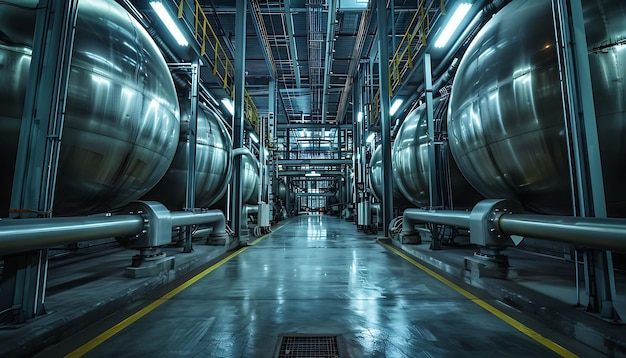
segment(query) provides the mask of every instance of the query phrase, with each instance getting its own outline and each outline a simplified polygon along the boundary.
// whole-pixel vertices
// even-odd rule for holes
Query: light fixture
[[[403,102],[403,100],[401,99],[396,99],[391,106],[390,111],[389,110],[390,115],[394,115],[399,108]]]
[[[376,135],[375,133],[371,133],[368,137],[366,141],[369,143],[372,143],[374,140]]]
[[[359,122],[361,122],[363,117],[363,114],[360,110],[357,115],[357,122],[361,123]]]
[[[178,27],[168,12],[160,1],[151,1],[150,4],[166,27],[171,33],[180,46],[188,46],[188,43],[183,34]]]
[[[461,3],[457,8],[435,42],[435,48],[441,48],[445,46],[464,18],[467,14],[472,5],[468,3]]]
[[[305,176],[308,177],[319,177],[320,175],[320,173],[316,173],[315,171],[311,171],[310,173],[306,173]]]
[[[255,133],[251,132],[250,131],[249,136],[250,138],[253,142],[258,143],[259,143],[259,140]]]
[[[227,109],[231,114],[232,115],[234,115],[234,107],[232,101],[228,98],[223,98],[221,101],[221,102]]]

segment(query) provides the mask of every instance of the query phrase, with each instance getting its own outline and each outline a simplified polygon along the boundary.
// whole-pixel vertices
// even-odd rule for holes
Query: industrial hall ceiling
[[[378,25],[376,1],[352,0],[301,0],[281,1],[247,0],[246,43],[244,50],[235,48],[236,31],[243,25],[236,23],[237,5],[235,1],[213,0],[163,0],[163,5],[182,29],[188,44],[181,47],[158,18],[151,0],[125,0],[135,9],[152,35],[156,37],[168,62],[190,62],[201,52],[204,66],[201,75],[205,99],[227,115],[220,99],[232,95],[235,69],[235,57],[245,56],[245,83],[246,97],[252,101],[258,115],[263,116],[270,112],[270,99],[275,97],[274,113],[278,124],[311,124],[316,136],[336,136],[325,127],[315,127],[316,124],[333,125],[353,123],[356,112],[364,112],[373,130],[377,129],[378,110],[379,58],[377,31],[385,31],[388,51],[383,57],[389,64],[390,102],[400,99],[402,103],[396,117],[406,113],[420,97],[424,75],[423,55],[427,53],[431,54],[433,77],[442,76],[454,62],[458,51],[463,50],[464,40],[477,25],[489,1],[477,1],[472,4],[456,0],[409,1],[405,0],[386,1],[387,27],[381,30]],[[456,8],[466,5],[469,10],[452,39],[444,47],[436,47],[432,44]],[[362,92],[372,92],[360,108],[355,109],[353,104],[354,86],[358,75],[362,84]]]

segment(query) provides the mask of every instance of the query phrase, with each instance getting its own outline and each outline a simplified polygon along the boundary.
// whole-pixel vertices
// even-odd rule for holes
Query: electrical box
[[[258,226],[261,227],[269,227],[270,225],[270,208],[269,204],[263,202],[259,202],[258,205]]]

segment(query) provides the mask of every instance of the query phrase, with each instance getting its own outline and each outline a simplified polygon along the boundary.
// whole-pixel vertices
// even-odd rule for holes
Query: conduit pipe
[[[472,243],[494,242],[485,240],[482,236],[487,235],[498,237],[505,235],[515,235],[525,237],[530,237],[609,250],[626,250],[626,219],[618,218],[591,218],[529,214],[516,214],[498,209],[497,204],[489,203],[489,201],[496,202],[495,200],[485,200],[475,206],[472,212],[463,211],[408,209],[403,212],[403,235],[415,235],[414,226],[419,223],[435,223],[464,228],[470,228],[470,222],[476,228],[487,227],[489,232],[472,229],[470,234]],[[505,246],[511,242],[500,241]]]
[[[207,210],[209,211],[193,212],[172,212],[171,217],[172,227],[193,225],[200,224],[212,224],[213,228],[213,235],[226,234],[226,224],[225,217],[222,211],[218,210]]]
[[[109,237],[132,235],[141,232],[144,228],[144,219],[139,215],[118,215],[114,216],[95,216],[27,219],[7,219],[0,221],[0,256],[14,253],[91,240]]]
[[[250,150],[244,147],[242,148],[237,148],[232,150],[231,153],[231,157],[234,158],[237,156],[244,155],[248,157],[249,157],[250,161],[256,165],[258,170],[259,163],[258,162],[256,157],[252,154]]]
[[[414,225],[418,223],[435,223],[465,228],[470,228],[470,212],[458,210],[438,210],[406,209],[403,215],[403,230],[407,232],[413,232]]]
[[[223,237],[227,236],[225,216],[219,209],[199,212],[162,212],[166,215],[156,216],[150,216],[147,211],[142,214],[128,215],[104,215],[73,217],[22,219],[6,219],[0,221],[0,256],[61,245],[110,237],[131,236],[142,233],[147,233],[149,237],[151,228],[156,232],[160,227],[160,221],[165,219],[164,224],[171,218],[171,225],[167,229],[169,233],[173,226],[183,226],[199,224],[212,224],[212,236]],[[149,208],[165,208],[160,204],[142,203]],[[142,242],[138,238],[134,239],[130,238],[130,242]],[[167,239],[164,243],[170,243]]]
[[[612,250],[626,250],[626,219],[608,218],[591,218],[560,216],[553,216],[529,214],[512,214],[501,216],[496,225],[496,229],[506,234],[533,237],[562,242]]]

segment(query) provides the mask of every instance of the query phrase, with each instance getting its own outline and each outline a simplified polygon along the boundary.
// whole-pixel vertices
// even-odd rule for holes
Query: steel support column
[[[393,217],[393,194],[392,179],[390,122],[391,120],[389,112],[390,106],[390,91],[389,70],[387,24],[387,17],[386,0],[377,0],[378,36],[378,43],[380,60],[379,61],[380,110],[381,120],[382,148],[383,176],[382,174],[383,186],[382,204],[383,208],[383,237],[389,237],[389,225]]]
[[[186,191],[185,209],[188,211],[193,211],[195,207],[195,194],[196,190],[195,185],[196,159],[197,118],[198,116],[198,89],[200,73],[199,59],[196,59],[191,65],[190,114],[188,131],[187,135],[188,141]],[[193,238],[191,226],[187,226],[185,241],[183,252],[188,253],[192,252],[192,240]]]
[[[245,119],[244,102],[245,70],[245,54],[247,1],[237,1],[235,22],[236,34],[235,48],[242,52],[235,58],[234,104],[235,113],[232,126],[233,130],[232,136],[233,142],[233,148],[243,148],[244,121]],[[232,194],[231,217],[231,228],[234,232],[236,238],[241,237],[242,213],[242,183],[241,156],[236,156],[233,160]]]
[[[428,145],[429,176],[428,180],[429,186],[429,201],[431,209],[439,206],[439,194],[437,176],[437,164],[435,152],[434,121],[433,94],[432,77],[431,58],[429,52],[424,55],[424,75],[425,95],[426,113],[427,117]],[[439,235],[435,232],[433,235],[433,239],[431,245],[431,249],[437,250],[441,248],[440,246]]]
[[[35,25],[33,48],[28,85],[26,90],[12,190],[10,209],[20,214],[12,214],[13,218],[50,217],[52,213],[59,155],[62,136],[71,58],[78,7],[78,0],[53,1],[43,0],[38,3]],[[20,323],[29,318],[45,313],[44,303],[47,274],[47,250],[39,250],[21,254],[4,257],[4,271],[0,284],[0,317],[2,321],[10,323]]]
[[[584,20],[581,0],[553,0],[555,31],[558,46],[558,56],[562,82],[563,104],[566,121],[566,127],[569,131],[568,136],[576,195],[575,211],[582,217],[606,218],[607,215],[598,137]],[[605,319],[620,320],[619,315],[613,306],[613,299],[616,295],[611,252],[587,249],[584,251],[585,275],[585,282],[589,299],[587,311],[599,313]]]

